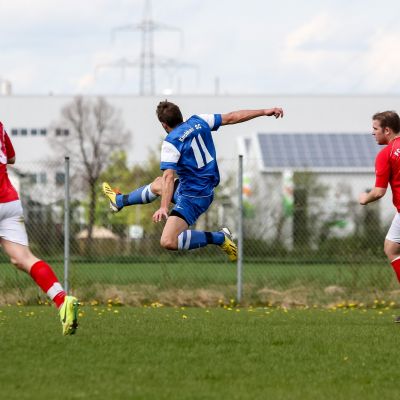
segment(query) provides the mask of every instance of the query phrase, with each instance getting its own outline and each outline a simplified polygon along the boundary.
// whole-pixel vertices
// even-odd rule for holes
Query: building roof
[[[287,169],[328,170],[358,170],[373,171],[375,158],[380,148],[370,134],[341,133],[260,133],[257,136],[257,144],[258,145],[262,163],[261,167],[266,170],[277,169]]]

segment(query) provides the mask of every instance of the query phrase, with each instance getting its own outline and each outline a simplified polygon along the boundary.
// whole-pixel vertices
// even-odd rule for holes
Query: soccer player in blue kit
[[[283,110],[279,108],[234,111],[226,114],[204,114],[194,115],[184,122],[181,111],[177,105],[168,101],[162,101],[157,108],[157,117],[168,135],[162,144],[160,169],[164,172],[162,177],[158,177],[150,184],[141,187],[126,195],[120,194],[113,191],[108,183],[103,182],[103,191],[110,202],[110,208],[117,213],[125,206],[148,203],[161,196],[161,206],[153,215],[153,222],[159,222],[166,219],[160,242],[161,246],[169,250],[188,250],[202,247],[212,244],[220,246],[232,262],[237,259],[237,248],[227,227],[215,232],[196,231],[187,229],[211,206],[214,195],[214,188],[218,185],[220,180],[215,148],[211,132],[218,130],[219,126],[244,122],[257,117],[268,116],[283,117]],[[169,214],[169,206],[171,202],[175,205]],[[175,173],[179,178],[175,180]]]

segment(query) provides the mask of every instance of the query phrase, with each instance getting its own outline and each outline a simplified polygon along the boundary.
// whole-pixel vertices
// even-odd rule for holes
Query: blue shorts
[[[175,205],[171,212],[171,215],[179,215],[187,222],[189,226],[194,224],[200,216],[202,214],[208,209],[212,202],[214,197],[214,193],[209,196],[201,197],[196,197],[188,196],[181,194],[178,191],[174,196]]]

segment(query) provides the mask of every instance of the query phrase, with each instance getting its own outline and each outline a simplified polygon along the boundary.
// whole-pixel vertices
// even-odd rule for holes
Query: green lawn
[[[221,309],[177,308],[83,307],[78,334],[73,337],[62,337],[55,309],[51,307],[10,307],[0,307],[0,398],[11,400],[54,398],[59,399],[239,399],[336,399],[393,399],[398,397],[397,369],[399,364],[400,326],[392,322],[394,311],[390,309],[363,310],[359,309],[319,309],[291,310],[264,308]]]
[[[229,299],[236,296],[236,265],[226,262],[185,262],[179,259],[174,263],[170,262],[138,263],[83,263],[71,262],[69,286],[84,301],[95,299],[106,302],[108,298],[118,297],[126,304],[135,305],[144,304],[158,300],[169,305],[217,305],[219,299]],[[285,303],[302,304],[330,304],[337,301],[348,300],[370,303],[376,298],[400,302],[400,293],[395,275],[386,263],[361,265],[337,264],[309,264],[245,263],[243,278],[244,289],[243,304],[281,304]],[[44,299],[29,276],[16,270],[9,264],[0,264],[0,304],[15,303],[20,300],[27,304],[34,304],[39,294]],[[53,266],[61,281],[63,281],[63,265],[56,262]],[[333,286],[339,289],[332,292],[325,292],[326,288]],[[179,300],[173,299],[177,292],[182,294]]]
[[[149,284],[166,287],[170,286],[175,287],[187,286],[194,287],[204,287],[204,285],[231,285],[236,283],[236,264],[226,263],[199,262],[117,263],[95,262],[97,263],[71,263],[70,272],[71,285],[77,287],[94,283],[105,284]],[[245,284],[254,284],[258,286],[269,285],[284,288],[290,286],[293,282],[314,283],[321,285],[340,285],[356,287],[372,286],[384,289],[388,286],[394,276],[390,266],[384,263],[378,264],[355,265],[343,264],[309,264],[245,263],[243,269],[243,280]],[[26,287],[32,285],[31,280],[24,274],[19,273],[9,264],[0,264],[0,289],[13,286]],[[59,262],[52,265],[59,277],[63,278],[63,266]]]

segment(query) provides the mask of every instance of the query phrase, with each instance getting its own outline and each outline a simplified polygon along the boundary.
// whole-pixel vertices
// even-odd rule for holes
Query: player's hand
[[[273,108],[271,109],[267,109],[265,115],[268,116],[275,116],[276,120],[278,118],[282,118],[284,115],[283,109],[281,108]]]
[[[165,207],[160,207],[153,215],[152,220],[153,218],[153,222],[161,222],[164,218],[167,219],[168,219],[168,209]]]
[[[368,193],[364,192],[359,195],[359,203],[362,205],[366,205],[367,203],[367,201]]]

